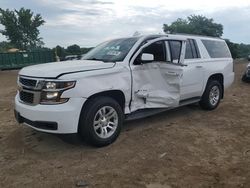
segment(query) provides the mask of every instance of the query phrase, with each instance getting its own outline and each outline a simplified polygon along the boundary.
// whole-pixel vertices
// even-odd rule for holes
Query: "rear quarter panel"
[[[227,88],[233,83],[234,79],[233,60],[231,57],[231,56],[227,58],[211,58],[206,48],[203,44],[201,40],[204,39],[218,41],[225,41],[221,39],[211,38],[201,38],[196,40],[200,53],[201,57],[203,60],[203,65],[205,74],[204,75],[204,82],[203,87],[204,85],[203,92],[205,90],[207,82],[210,77],[211,76],[215,74],[222,74],[224,79],[224,83],[223,84],[225,89]],[[227,44],[226,47],[229,51]]]
[[[224,88],[228,88],[233,82],[234,80],[233,63],[233,59],[231,58],[210,58],[208,59],[204,59],[204,66],[203,64],[205,71],[205,76],[204,80],[205,82],[204,86],[203,91],[205,90],[206,84],[208,80],[210,77],[211,76],[215,74],[223,74],[224,82]]]

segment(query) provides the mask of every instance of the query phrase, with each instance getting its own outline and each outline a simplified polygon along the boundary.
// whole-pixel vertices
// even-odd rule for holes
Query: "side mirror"
[[[141,57],[141,61],[144,62],[150,62],[154,61],[154,55],[152,54],[146,53],[142,53]]]

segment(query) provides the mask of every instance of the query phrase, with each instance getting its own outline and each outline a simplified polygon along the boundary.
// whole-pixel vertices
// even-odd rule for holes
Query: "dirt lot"
[[[19,125],[15,122],[13,114],[13,99],[16,92],[16,79],[17,71],[0,71],[0,172],[0,187],[75,187],[78,182],[88,183],[88,187],[111,187],[115,188],[126,187],[150,188],[205,187],[233,187],[250,187],[250,85],[242,83],[240,79],[247,62],[237,61],[236,66],[236,80],[232,87],[226,92],[224,99],[217,110],[208,112],[202,110],[196,105],[176,109],[148,118],[126,123],[120,136],[114,144],[103,148],[93,148],[82,142],[70,143],[54,135],[37,132],[28,127]]]

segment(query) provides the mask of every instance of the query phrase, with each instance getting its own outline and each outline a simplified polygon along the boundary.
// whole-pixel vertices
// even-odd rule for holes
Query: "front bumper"
[[[235,73],[233,72],[230,73],[225,75],[224,76],[224,87],[225,89],[232,85],[232,84],[234,81],[235,77]]]
[[[39,104],[34,106],[21,103],[19,99],[19,95],[16,95],[15,100],[15,114],[16,118],[19,123],[23,123],[39,131],[51,133],[67,134],[68,133],[77,133],[78,129],[78,124],[81,111],[83,105],[86,100],[85,98],[70,98],[68,102],[63,104],[51,105],[41,105]]]

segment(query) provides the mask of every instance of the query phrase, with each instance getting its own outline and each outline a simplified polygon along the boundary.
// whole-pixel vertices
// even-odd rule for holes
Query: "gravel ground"
[[[246,66],[246,61],[237,61],[235,65],[236,77],[234,84],[226,91],[224,100],[215,111],[204,111],[197,105],[183,107],[140,120],[125,123],[121,135],[115,143],[103,148],[94,148],[80,141],[72,141],[68,138],[38,132],[16,123],[13,113],[13,99],[16,92],[16,81],[17,71],[0,71],[0,173],[0,187],[74,187],[78,186],[85,187],[132,188],[176,188],[180,187],[189,188],[199,188],[222,187],[228,188],[243,187],[250,188],[250,84],[241,83],[241,76]]]

